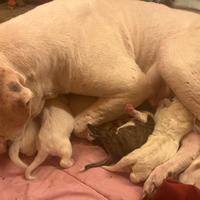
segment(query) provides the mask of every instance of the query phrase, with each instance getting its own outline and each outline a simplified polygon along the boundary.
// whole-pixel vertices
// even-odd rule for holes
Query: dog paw
[[[88,134],[87,127],[87,120],[81,119],[77,119],[79,118],[75,119],[74,128],[74,134],[78,137],[83,138],[87,138]]]
[[[85,116],[80,115],[82,116],[79,116],[75,118],[74,127],[74,134],[78,137],[83,138],[87,138],[85,139],[91,140],[91,137],[89,135],[88,124],[92,124],[93,122],[92,118],[88,115],[83,115]]]

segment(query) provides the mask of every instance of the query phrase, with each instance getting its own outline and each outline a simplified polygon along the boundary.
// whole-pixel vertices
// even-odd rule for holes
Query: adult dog
[[[130,0],[57,0],[38,7],[29,12],[0,25],[0,125],[1,135],[7,138],[11,138],[21,133],[24,127],[31,117],[38,115],[42,109],[46,99],[54,97],[62,93],[71,93],[94,96],[100,98],[87,109],[76,117],[75,124],[75,132],[80,135],[88,124],[98,124],[118,117],[122,112],[126,103],[131,102],[135,107],[145,100],[155,96],[154,91],[162,91],[156,97],[161,95],[166,88],[164,81],[181,101],[196,117],[200,120],[200,89],[199,76],[200,70],[198,66],[200,62],[200,19],[199,15],[183,11],[174,10],[162,5]]]

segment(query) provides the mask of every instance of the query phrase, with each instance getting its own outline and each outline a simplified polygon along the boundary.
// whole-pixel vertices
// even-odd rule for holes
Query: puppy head
[[[2,136],[6,138],[7,139],[12,139],[22,132],[25,125],[30,115],[30,101],[32,97],[32,93],[29,89],[24,86],[25,80],[21,74],[10,68],[2,67],[0,65],[0,131],[0,136]]]

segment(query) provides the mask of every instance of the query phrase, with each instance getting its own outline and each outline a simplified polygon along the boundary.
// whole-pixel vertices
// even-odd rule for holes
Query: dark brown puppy
[[[140,120],[126,116],[120,119],[97,126],[92,125],[88,125],[88,129],[90,130],[90,136],[94,139],[94,143],[101,146],[106,152],[108,154],[108,158],[102,161],[96,163],[92,163],[85,166],[84,170],[87,170],[94,167],[98,167],[104,165],[108,165],[113,164],[120,160],[121,158],[137,148],[138,148],[146,142],[149,135],[153,132],[154,126],[155,125],[153,117],[149,114],[145,123]],[[126,126],[122,125],[126,124]],[[127,124],[125,123],[130,122]]]

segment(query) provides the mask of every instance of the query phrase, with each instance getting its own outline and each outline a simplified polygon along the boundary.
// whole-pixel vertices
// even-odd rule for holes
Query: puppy
[[[37,118],[30,121],[23,134],[17,138],[12,141],[10,146],[9,149],[9,156],[12,161],[18,166],[22,168],[26,168],[27,166],[19,157],[19,152],[20,152],[28,156],[33,156],[36,152],[36,140],[40,127],[40,122]]]
[[[64,168],[69,167],[73,165],[73,160],[71,159],[72,153],[72,147],[70,142],[70,138],[72,131],[74,127],[74,119],[70,112],[69,108],[66,104],[66,97],[61,97],[57,99],[48,100],[42,112],[41,128],[38,135],[37,146],[38,153],[32,163],[26,168],[25,175],[26,179],[33,179],[36,177],[31,176],[32,171],[37,167],[43,162],[44,162],[48,155],[51,155],[60,157],[60,166]]]
[[[173,178],[177,178],[178,175],[185,170],[200,153],[200,134],[193,132],[191,132],[185,136],[181,143],[181,146],[177,153],[169,160],[163,164],[155,168],[148,178],[144,184],[143,193],[143,197],[147,195],[149,195],[148,196],[152,194],[156,188],[160,186],[165,178],[169,177]],[[188,175],[188,180],[190,180],[194,177],[196,177],[192,174],[189,174],[193,176],[189,176]]]
[[[90,137],[94,138],[93,142],[101,146],[106,151],[108,155],[108,159],[99,162],[86,165],[84,169],[85,170],[89,169],[93,167],[98,167],[104,165],[108,165],[113,164],[120,160],[121,158],[129,153],[135,149],[138,148],[145,143],[149,135],[153,132],[154,126],[154,122],[153,115],[148,114],[143,117],[143,114],[135,110],[131,105],[131,111],[133,112],[128,111],[132,116],[132,118],[126,116],[120,119],[110,122],[97,126],[92,125],[88,125]],[[130,109],[130,105],[129,107],[128,109]]]
[[[175,155],[179,147],[179,143],[182,137],[191,131],[193,126],[193,116],[177,99],[173,99],[172,102],[164,100],[157,110],[155,116],[155,120],[156,124],[153,133],[149,137],[146,143],[141,147],[135,150],[126,156],[121,159],[118,163],[112,166],[104,167],[106,169],[110,171],[123,171],[128,168],[130,172],[130,180],[134,183],[139,183],[146,180],[146,179],[154,168],[165,162]]]

